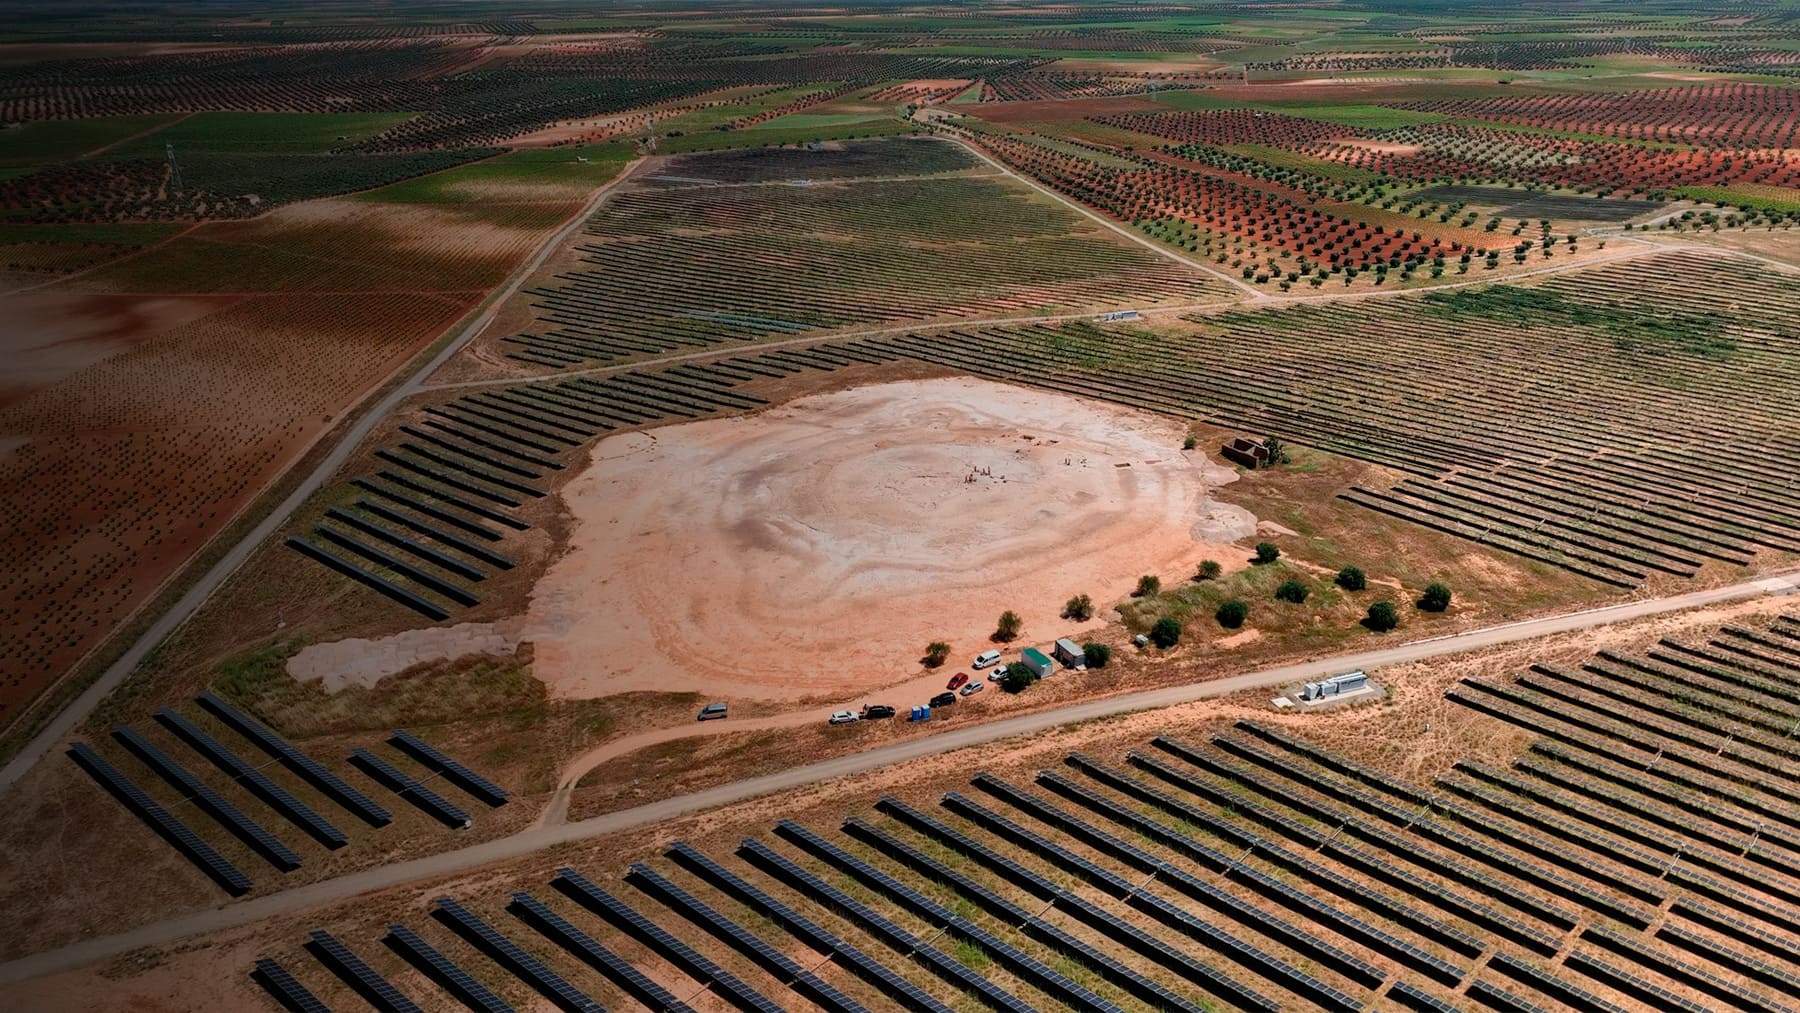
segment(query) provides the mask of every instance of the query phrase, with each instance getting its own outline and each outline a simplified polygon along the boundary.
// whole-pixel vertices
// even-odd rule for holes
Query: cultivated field
[[[1199,304],[1227,298],[1221,283],[1115,239],[1079,216],[1013,183],[969,174],[979,164],[960,146],[938,142],[898,140],[847,145],[835,150],[686,156],[671,160],[616,200],[587,230],[575,265],[531,288],[536,318],[519,333],[500,337],[494,351],[514,363],[563,368],[763,339],[787,339],[822,330],[892,326],[933,319],[1019,317],[1165,304]]]

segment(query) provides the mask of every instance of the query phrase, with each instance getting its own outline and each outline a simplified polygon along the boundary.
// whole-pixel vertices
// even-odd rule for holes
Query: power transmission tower
[[[173,189],[178,192],[183,189],[182,177],[180,167],[176,157],[172,141],[168,141],[165,145],[166,158],[170,171],[170,181]]]

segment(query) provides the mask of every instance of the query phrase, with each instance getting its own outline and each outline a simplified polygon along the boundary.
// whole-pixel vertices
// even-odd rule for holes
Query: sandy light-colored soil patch
[[[1167,112],[1169,107],[1139,96],[1108,96],[1092,98],[1040,100],[984,103],[966,107],[964,111],[989,122],[1010,123],[1048,122],[1138,112]]]
[[[1421,149],[1419,145],[1365,138],[1344,138],[1336,141],[1347,146],[1376,152],[1406,156],[1416,155]]]
[[[1080,628],[1057,617],[1064,600],[1088,592],[1101,607],[1125,597],[1141,573],[1179,579],[1203,558],[1232,556],[1223,546],[1254,534],[1256,518],[1207,494],[1236,473],[1178,450],[1184,430],[1163,419],[1055,394],[959,378],[882,384],[804,398],[752,418],[699,422],[607,439],[596,446],[590,466],[563,491],[576,523],[568,552],[539,582],[522,623],[419,631],[397,638],[313,646],[289,663],[296,677],[373,679],[418,662],[465,652],[497,635],[535,644],[534,673],[560,697],[598,697],[639,689],[778,699],[863,692],[918,677],[917,659],[931,639],[950,641],[958,661],[985,648],[999,612],[1012,608],[1025,619],[1024,643],[1044,643]]]

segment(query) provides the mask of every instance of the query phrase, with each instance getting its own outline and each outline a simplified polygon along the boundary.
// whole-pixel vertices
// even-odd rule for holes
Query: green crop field
[[[117,116],[77,120],[49,120],[10,125],[0,129],[0,164],[11,167],[26,166],[82,156],[179,118],[170,114],[161,115]]]
[[[193,153],[222,152],[300,154],[321,154],[354,144],[413,117],[411,113],[302,113],[206,112],[187,117],[176,123],[108,150],[110,157],[163,158],[166,143],[173,143],[179,157]]]

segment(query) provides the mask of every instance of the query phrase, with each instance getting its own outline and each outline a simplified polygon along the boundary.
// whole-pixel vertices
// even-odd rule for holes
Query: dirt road
[[[1765,594],[1792,593],[1800,586],[1800,570],[1728,586],[1537,619],[1253,672],[1203,683],[1121,695],[915,739],[571,823],[534,827],[496,841],[368,870],[202,912],[194,913],[0,964],[0,985],[67,971],[150,946],[158,946],[419,881],[459,873],[491,863],[520,858],[558,844],[594,838],[781,791],[1073,724],[1297,682],[1344,670],[1386,667]],[[722,727],[696,733],[733,730]]]

